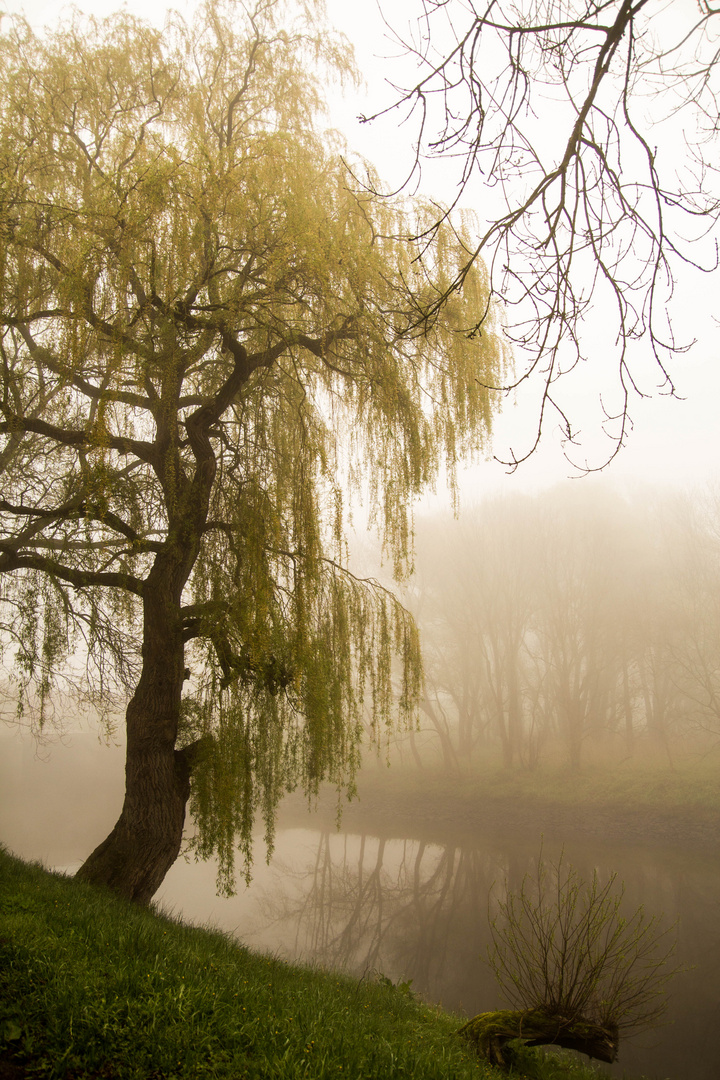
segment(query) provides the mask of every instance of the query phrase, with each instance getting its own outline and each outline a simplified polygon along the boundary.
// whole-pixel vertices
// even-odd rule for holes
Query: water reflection
[[[453,959],[461,946],[478,954],[485,951],[487,924],[463,898],[480,894],[481,883],[503,871],[492,854],[410,840],[397,841],[367,836],[341,836],[326,832],[317,834],[306,865],[279,861],[274,889],[266,889],[259,905],[266,926],[293,928],[292,954],[299,957],[311,957],[323,965],[360,973],[378,968],[391,978],[408,978],[432,1000],[443,1000],[448,991],[457,999]]]
[[[185,917],[207,919],[232,930],[252,946],[272,950],[291,959],[311,960],[360,975],[379,970],[393,979],[410,979],[423,997],[468,1015],[500,1005],[495,981],[483,961],[489,941],[488,898],[506,882],[515,890],[538,856],[538,845],[490,836],[444,845],[412,839],[389,839],[366,835],[289,828],[279,834],[277,852],[269,867],[261,868],[251,888],[229,902],[205,895],[191,898],[186,890],[201,868],[178,866],[169,874],[163,900],[181,908]],[[589,880],[596,869],[602,879],[615,869],[625,883],[628,909],[644,905],[649,913],[664,911],[669,921],[678,921],[678,962],[695,968],[673,982],[669,1015],[672,1024],[621,1044],[620,1062],[608,1072],[618,1076],[625,1071],[663,1080],[717,1080],[720,1055],[720,930],[718,920],[720,869],[715,859],[674,851],[611,848],[585,843],[565,846],[565,857]],[[558,858],[559,848],[545,845],[545,856]]]

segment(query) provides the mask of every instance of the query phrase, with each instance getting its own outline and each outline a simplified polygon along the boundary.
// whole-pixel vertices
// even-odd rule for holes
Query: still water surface
[[[358,976],[378,969],[393,979],[413,979],[413,988],[425,998],[469,1015],[501,1005],[493,977],[482,961],[489,938],[487,919],[488,895],[494,882],[517,888],[537,856],[543,824],[538,821],[532,832],[474,834],[447,826],[439,840],[422,842],[422,828],[411,829],[414,839],[404,839],[392,820],[386,821],[386,839],[362,831],[357,822],[344,833],[319,827],[318,817],[303,817],[302,827],[280,830],[275,857],[267,867],[258,844],[252,885],[230,900],[217,898],[213,865],[176,862],[157,899],[191,921],[220,925],[251,946],[348,970]],[[647,1076],[655,1080],[720,1080],[720,853],[672,848],[644,848],[576,840],[565,844],[565,856],[586,879],[616,871],[625,883],[629,909],[644,904],[649,914],[664,912],[669,923],[677,922],[678,962],[690,969],[673,981],[668,1026],[621,1044],[620,1059],[613,1075]],[[0,838],[18,855],[72,872],[113,826],[123,793],[123,747],[98,752],[96,736],[74,737],[69,744],[38,751],[31,741],[5,735],[0,727]],[[545,854],[557,858],[559,847],[545,843]]]
[[[259,850],[252,884],[228,900],[215,896],[214,867],[177,862],[156,899],[167,908],[195,922],[210,922],[231,932],[254,949],[268,950],[288,959],[308,960],[360,976],[379,971],[393,979],[413,979],[412,988],[428,1000],[468,1015],[502,1005],[494,977],[483,961],[489,940],[488,896],[507,882],[515,890],[538,858],[538,845],[511,837],[458,837],[458,842],[444,844],[304,828],[287,828],[278,833],[275,854],[267,867]],[[564,857],[588,880],[596,869],[602,880],[615,870],[624,883],[628,911],[643,905],[649,914],[664,913],[668,923],[677,923],[677,962],[688,969],[672,983],[668,1025],[621,1043],[619,1063],[607,1072],[614,1076],[645,1076],[654,1080],[718,1080],[720,1076],[720,862],[716,854],[574,842],[564,846]],[[558,858],[560,847],[546,843],[545,857]]]

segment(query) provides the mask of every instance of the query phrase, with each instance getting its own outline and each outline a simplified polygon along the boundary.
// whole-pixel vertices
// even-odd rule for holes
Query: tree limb
[[[10,572],[19,569],[29,569],[39,571],[59,580],[65,581],[77,588],[103,587],[118,588],[142,597],[144,590],[144,582],[130,574],[117,572],[100,572],[86,571],[64,565],[51,558],[34,553],[18,554],[12,545],[0,539],[0,573]]]

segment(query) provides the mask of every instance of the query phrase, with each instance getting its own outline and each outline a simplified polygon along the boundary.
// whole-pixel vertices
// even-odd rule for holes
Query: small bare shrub
[[[621,912],[625,889],[615,873],[603,884],[595,871],[591,882],[583,881],[562,854],[556,863],[545,861],[541,852],[535,873],[525,877],[518,893],[508,892],[491,924],[493,944],[488,951],[488,960],[510,1004],[519,1010],[537,1009],[571,1023],[581,1019],[625,1034],[655,1025],[667,1009],[666,986],[678,969],[670,964],[675,948],[673,927],[663,928],[661,915],[648,916],[641,906],[628,918]]]

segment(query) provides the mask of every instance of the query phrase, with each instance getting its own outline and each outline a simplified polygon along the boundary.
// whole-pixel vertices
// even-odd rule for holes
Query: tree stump
[[[569,1019],[537,1009],[521,1011],[505,1010],[481,1013],[470,1020],[458,1031],[474,1042],[479,1054],[495,1065],[502,1067],[509,1066],[512,1054],[507,1045],[511,1040],[522,1040],[527,1046],[554,1045],[579,1051],[609,1064],[616,1061],[619,1041],[617,1028],[613,1026],[604,1027],[580,1017]]]

